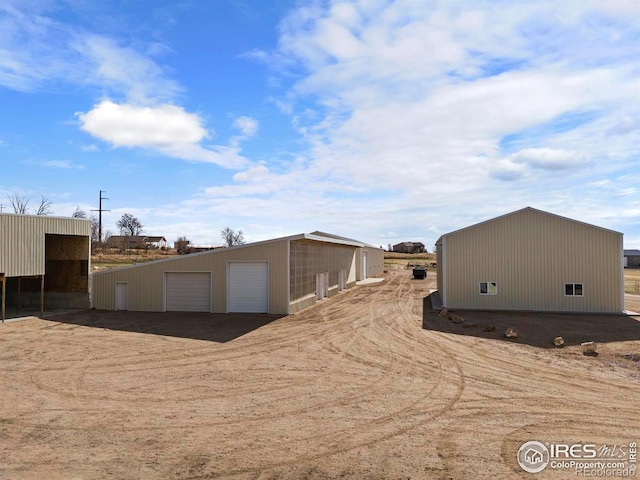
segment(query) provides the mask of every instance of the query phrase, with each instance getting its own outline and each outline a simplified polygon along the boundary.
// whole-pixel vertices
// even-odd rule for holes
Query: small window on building
[[[497,283],[495,282],[480,282],[480,295],[497,295]]]
[[[583,284],[579,283],[567,283],[569,284],[565,284],[565,296],[583,296]]]

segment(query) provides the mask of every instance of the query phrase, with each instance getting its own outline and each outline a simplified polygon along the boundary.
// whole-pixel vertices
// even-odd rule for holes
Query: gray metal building
[[[400,253],[413,254],[426,253],[426,250],[424,244],[420,242],[415,242],[409,241],[407,242],[403,242],[393,245],[393,252]]]
[[[624,311],[623,234],[528,207],[521,210],[443,235],[437,241],[438,288],[444,307],[454,309],[511,310],[571,312],[618,313]]]
[[[90,221],[85,219],[9,214],[0,214],[0,278],[2,318],[4,319],[7,308],[15,308],[18,312],[22,308],[37,308],[41,311],[45,308],[87,308],[89,304],[89,286],[90,242],[91,228]]]
[[[285,314],[293,313],[355,285],[357,281],[383,272],[383,251],[357,241],[317,232],[313,234],[303,234],[249,244],[191,254],[134,266],[94,273],[92,277],[92,305],[96,309],[142,311],[197,311],[217,313],[242,312]]]
[[[640,250],[634,249],[630,249],[628,250],[624,250],[624,268],[640,268]]]

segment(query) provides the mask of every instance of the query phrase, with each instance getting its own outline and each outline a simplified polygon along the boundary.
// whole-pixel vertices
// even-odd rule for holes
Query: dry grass
[[[91,261],[92,271],[96,271],[127,266],[156,260],[170,258],[178,254],[171,251],[149,250],[135,250],[131,249],[124,252],[120,252],[116,250],[108,250],[92,252]]]
[[[625,293],[640,294],[640,269],[634,269],[624,268],[624,287]]]
[[[427,266],[436,261],[436,254],[432,253],[414,254],[407,254],[391,252],[385,252],[384,257],[384,263],[386,267],[392,267],[396,268],[403,267],[407,268],[414,265],[427,265]]]

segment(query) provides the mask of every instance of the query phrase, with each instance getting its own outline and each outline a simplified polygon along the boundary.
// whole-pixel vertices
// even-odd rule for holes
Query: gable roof
[[[108,238],[113,239],[126,239],[130,242],[155,242],[166,241],[165,237],[161,236],[149,236],[139,235],[135,236],[131,235],[112,235]]]
[[[362,247],[367,245],[357,241],[328,234],[322,234],[322,232],[314,232],[310,234],[305,233],[256,242],[246,244],[238,245],[193,253],[188,255],[189,258],[206,255],[214,255],[231,250],[241,249],[258,245],[285,241],[308,240],[327,243],[331,243],[356,247]],[[156,260],[135,265],[131,265],[123,267],[105,270],[97,272],[92,272],[92,275],[100,275],[119,270],[126,270],[134,268],[139,268],[158,263],[171,262],[183,260],[186,256],[177,256],[170,258]]]
[[[381,249],[380,248],[357,240],[328,233],[319,231],[315,231],[310,234],[312,235],[319,236],[333,239],[352,242],[359,244],[359,246],[364,247],[370,248]]]
[[[624,250],[624,256],[640,256],[640,250],[634,249],[627,249],[629,250]]]
[[[573,219],[530,207],[527,207],[484,221],[441,235],[436,242],[437,245],[441,243],[442,238],[446,236],[451,235],[486,224],[505,218],[524,213],[522,212],[530,211],[571,222],[598,229],[612,233],[622,235],[622,233],[602,227]]]

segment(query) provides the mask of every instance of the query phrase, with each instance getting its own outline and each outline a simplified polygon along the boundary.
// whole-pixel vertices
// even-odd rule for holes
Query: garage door
[[[227,305],[228,312],[239,312],[268,313],[268,282],[269,278],[267,262],[231,262],[229,265]]]
[[[207,272],[172,272],[170,273],[165,273],[166,297],[166,311],[178,311],[211,312],[211,307],[210,299],[211,297],[211,275]]]

